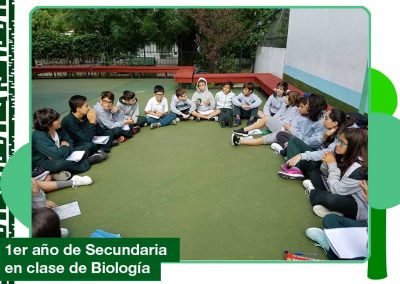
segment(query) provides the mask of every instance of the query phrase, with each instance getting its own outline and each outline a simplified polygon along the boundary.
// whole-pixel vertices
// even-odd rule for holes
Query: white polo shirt
[[[146,105],[145,110],[143,110],[147,112],[151,111],[164,112],[168,112],[168,106],[167,97],[166,99],[165,95],[160,103],[157,102],[155,95],[154,97],[150,98]]]

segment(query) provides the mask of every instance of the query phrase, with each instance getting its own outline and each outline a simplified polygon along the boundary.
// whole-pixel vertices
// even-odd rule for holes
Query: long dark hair
[[[348,142],[347,149],[344,155],[336,155],[336,158],[338,167],[341,171],[342,177],[346,171],[353,163],[358,162],[361,164],[364,176],[367,177],[368,163],[368,158],[367,149],[368,139],[367,135],[365,131],[359,128],[346,128],[339,134],[343,134]]]
[[[41,131],[49,131],[49,129],[53,123],[55,121],[59,119],[60,115],[59,113],[54,110],[50,108],[45,108],[35,111],[35,112],[33,116],[33,125],[34,129]]]
[[[307,99],[308,109],[308,113],[307,117],[312,121],[317,121],[321,118],[323,111],[325,111],[327,107],[327,105],[326,101],[324,97],[318,94],[311,94]]]
[[[327,114],[332,121],[338,123],[338,127],[336,131],[324,141],[323,146],[325,148],[327,148],[335,139],[342,131],[344,129],[354,124],[354,119],[353,119],[340,109],[331,109],[331,110],[327,112]]]

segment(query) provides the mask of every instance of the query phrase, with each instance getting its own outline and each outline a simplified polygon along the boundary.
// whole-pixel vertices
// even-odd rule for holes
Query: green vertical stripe
[[[386,209],[377,209],[371,208],[370,233],[370,251],[371,255],[368,264],[368,277],[371,279],[382,279],[387,277],[386,256]]]

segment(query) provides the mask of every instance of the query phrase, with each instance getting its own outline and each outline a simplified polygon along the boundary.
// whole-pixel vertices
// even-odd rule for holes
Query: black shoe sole
[[[248,134],[242,133],[238,133],[234,131],[233,132],[234,134],[238,136],[248,137],[250,135]]]

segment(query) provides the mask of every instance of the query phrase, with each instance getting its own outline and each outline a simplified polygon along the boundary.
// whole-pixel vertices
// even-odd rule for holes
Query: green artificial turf
[[[206,121],[186,121],[175,125],[152,130],[147,126],[131,139],[114,148],[105,162],[93,166],[88,172],[80,175],[89,175],[95,182],[91,185],[64,189],[48,194],[48,199],[60,204],[78,201],[82,215],[62,221],[62,226],[70,229],[71,237],[87,237],[97,229],[120,234],[124,237],[179,237],[181,241],[181,260],[283,260],[283,250],[306,252],[319,259],[326,259],[325,253],[304,235],[307,227],[322,227],[321,219],[313,214],[311,207],[300,182],[282,179],[276,174],[284,160],[272,151],[269,146],[247,147],[232,147],[230,140],[232,129],[219,127],[219,123]],[[68,97],[77,93],[87,96],[92,104],[96,102],[102,90],[112,90],[118,98],[125,89],[134,90],[139,98],[142,112],[155,84],[164,85],[169,102],[176,86],[174,80],[150,79],[80,79],[76,80],[33,80],[32,103],[33,109],[51,106],[64,113],[68,112]],[[187,92],[191,98],[193,89]],[[220,89],[212,89],[213,95]],[[239,94],[240,88],[233,91]]]

